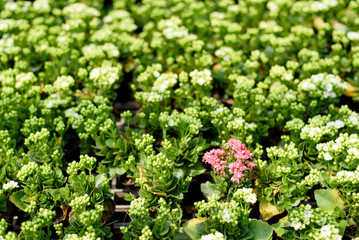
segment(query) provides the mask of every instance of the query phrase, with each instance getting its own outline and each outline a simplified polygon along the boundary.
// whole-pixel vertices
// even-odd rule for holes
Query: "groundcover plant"
[[[357,104],[359,80],[359,1],[341,0],[122,0],[48,0],[20,1],[0,0],[0,239],[141,239],[213,240],[230,239],[359,239],[359,109]],[[112,214],[118,208],[111,181],[123,178],[131,187],[122,200],[129,206],[126,216]]]

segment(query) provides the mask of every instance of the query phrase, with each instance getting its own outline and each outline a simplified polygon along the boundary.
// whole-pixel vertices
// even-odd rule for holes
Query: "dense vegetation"
[[[52,0],[16,1],[0,0],[0,239],[118,239],[108,221],[111,214],[111,179],[121,175],[135,183],[137,194],[126,194],[126,200],[130,202],[130,224],[121,228],[123,239],[264,239],[339,239],[359,236],[359,135],[359,115],[355,104],[359,73],[359,1],[339,0],[238,0],[153,0],[74,1]],[[197,184],[201,190],[200,199],[192,204],[197,217],[190,220],[184,218],[183,200],[191,198],[188,191]],[[22,219],[20,230],[12,225],[14,215]],[[136,101],[135,108],[126,107],[129,101]]]

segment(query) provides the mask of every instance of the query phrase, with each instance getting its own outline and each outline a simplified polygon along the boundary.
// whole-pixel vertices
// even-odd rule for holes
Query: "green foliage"
[[[257,198],[261,203],[264,220],[281,213],[287,217],[272,227],[283,239],[307,239],[340,238],[348,225],[347,233],[358,236],[359,212],[359,116],[356,107],[347,96],[358,99],[359,59],[359,4],[355,1],[321,1],[265,0],[249,1],[219,0],[148,1],[58,0],[12,1],[0,0],[0,187],[0,239],[102,239],[112,237],[111,229],[100,220],[109,207],[111,178],[124,175],[135,182],[139,196],[127,195],[126,199],[131,201],[130,226],[122,229],[125,239],[270,239],[272,231],[266,222],[248,218]],[[246,175],[243,166],[231,169],[231,176],[207,171],[203,162],[210,163],[204,152],[226,143],[230,139],[236,139],[247,147],[252,159],[250,175]],[[195,203],[198,217],[181,225],[182,215],[181,203],[189,190],[203,177],[207,178],[200,188],[205,198]],[[18,234],[7,229],[13,213],[25,217]],[[55,210],[69,208],[65,218],[70,224],[53,224]],[[247,162],[234,155],[217,157],[229,172],[229,163]],[[123,111],[122,102],[135,99],[139,108]]]

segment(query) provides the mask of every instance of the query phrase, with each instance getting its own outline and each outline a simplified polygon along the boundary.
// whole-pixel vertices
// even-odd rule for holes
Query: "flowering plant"
[[[252,161],[252,153],[247,149],[245,144],[240,142],[236,138],[231,138],[224,144],[218,149],[213,149],[205,153],[202,159],[203,162],[210,164],[213,169],[213,173],[215,173],[211,175],[215,178],[216,183],[224,186],[220,187],[226,187],[229,179],[231,183],[235,183],[238,185],[242,185],[249,182],[251,177],[253,176],[253,171],[256,164]],[[222,185],[220,182],[224,182]]]

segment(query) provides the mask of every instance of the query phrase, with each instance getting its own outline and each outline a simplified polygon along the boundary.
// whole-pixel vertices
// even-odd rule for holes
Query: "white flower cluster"
[[[243,200],[248,203],[254,204],[257,200],[256,194],[254,193],[252,188],[240,188],[234,193],[233,198],[238,201]]]
[[[69,88],[75,84],[75,81],[72,76],[59,76],[54,83],[54,87],[55,87],[57,91],[64,91],[69,90]]]
[[[213,235],[213,233],[205,235],[204,234],[201,238],[201,240],[223,240],[225,239],[223,234],[219,232],[215,232]]]
[[[312,234],[309,236],[316,240],[341,240],[343,236],[339,235],[339,229],[338,229],[333,225],[323,225],[319,232],[315,234]]]
[[[224,224],[238,225],[239,221],[241,217],[249,215],[250,211],[244,207],[237,201],[233,199],[229,202],[224,202],[218,201],[217,197],[210,197],[207,202],[203,200],[201,201],[193,203],[198,211],[197,217],[205,216],[208,217],[211,221],[215,221]]]
[[[159,21],[158,26],[159,29],[163,32],[164,36],[168,39],[180,39],[189,35],[187,28],[183,26],[181,26],[182,22],[178,17],[172,17],[172,18],[164,20]]]
[[[63,14],[70,17],[70,18],[77,19],[82,19],[88,17],[98,17],[100,16],[100,12],[94,8],[90,7],[83,3],[74,3],[67,6],[63,9]]]
[[[359,40],[359,35],[358,31],[350,31],[348,32],[347,33],[347,38],[352,41],[354,42],[358,42]]]
[[[48,0],[37,0],[33,2],[33,8],[36,12],[47,13],[51,11],[51,8]]]
[[[298,187],[301,188],[305,186],[309,186],[312,187],[317,184],[319,183],[320,178],[319,176],[320,172],[316,169],[312,169],[308,175],[300,182],[298,183]]]
[[[211,87],[212,81],[211,71],[207,69],[206,69],[202,71],[198,71],[196,68],[194,71],[190,72],[191,82],[194,86],[200,86],[207,87]]]
[[[97,67],[91,70],[89,78],[93,82],[94,86],[105,88],[111,88],[113,84],[119,80],[119,74],[120,70],[118,67],[104,66],[100,66],[102,67]]]
[[[328,128],[329,127],[333,127],[337,129],[340,129],[344,127],[345,125],[345,123],[343,121],[339,120],[334,120],[336,121],[331,121],[327,123]]]
[[[134,19],[133,19],[128,11],[121,9],[122,10],[117,9],[111,11],[105,16],[103,20],[105,24],[103,29],[110,29],[115,31],[128,32],[133,32],[137,27],[134,22]]]
[[[333,160],[333,158],[342,158],[345,163],[356,166],[359,159],[359,138],[357,134],[348,135],[348,133],[341,133],[338,138],[334,142],[333,140],[326,143],[321,143],[316,146],[319,153],[318,157],[327,161]]]
[[[270,159],[279,159],[294,160],[298,158],[299,156],[299,152],[294,143],[292,142],[288,144],[285,144],[284,148],[279,147],[277,146],[266,148],[268,156]]]
[[[147,102],[152,103],[158,103],[162,101],[163,100],[163,96],[160,94],[156,92],[150,92],[145,94],[147,94]]]
[[[270,69],[270,73],[269,73],[271,78],[275,80],[282,80],[283,82],[287,82],[292,80],[294,79],[293,72],[289,70],[285,70],[287,69],[283,66],[275,65]]]
[[[282,166],[278,165],[276,168],[276,172],[281,174],[281,175],[290,173],[291,172],[291,168],[289,167]]]
[[[320,142],[321,140],[325,135],[333,137],[338,131],[338,129],[327,126],[327,123],[330,122],[330,116],[328,115],[324,116],[318,115],[314,117],[310,119],[309,118],[309,123],[303,127],[302,128],[300,134],[301,139],[304,140],[310,141],[316,143]]]
[[[156,78],[157,75],[157,78],[153,84],[153,90],[157,90],[159,92],[163,92],[168,89],[173,87],[177,82],[177,74],[171,73],[164,73],[160,75],[159,74],[156,70],[153,74]]]
[[[294,2],[293,6],[292,7],[292,11],[304,14],[316,13],[321,12],[327,12],[331,9],[335,8],[338,4],[338,1],[336,0],[324,0],[320,1],[313,1],[309,2],[305,1],[300,1]]]
[[[340,79],[340,77],[330,74],[327,75],[322,73],[314,75],[310,78],[304,80],[299,84],[298,89],[301,92],[305,92],[309,94],[309,95],[313,97],[317,97],[323,100],[326,99],[331,99],[339,97],[342,93],[343,91],[347,89],[347,86],[345,82]]]
[[[13,190],[15,188],[19,187],[19,184],[16,182],[12,180],[7,183],[3,185],[3,189],[6,190]]]
[[[359,167],[356,167],[358,168],[354,171],[349,171],[345,170],[339,171],[336,175],[331,177],[330,180],[331,183],[337,185],[358,185],[359,183]]]
[[[22,89],[26,88],[32,84],[36,83],[37,79],[35,75],[31,72],[27,72],[29,73],[21,73],[16,76],[16,80],[15,87],[17,89]]]

